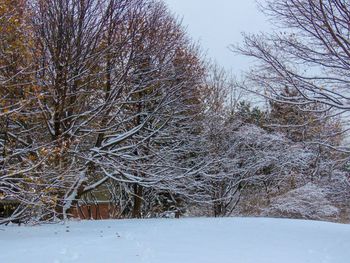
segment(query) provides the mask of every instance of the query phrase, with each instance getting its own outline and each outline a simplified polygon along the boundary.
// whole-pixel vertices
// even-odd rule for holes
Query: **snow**
[[[138,262],[161,263],[221,263],[225,262],[242,263],[350,263],[350,225],[345,225],[312,221],[258,218],[228,218],[212,219],[198,218],[196,219],[162,219],[128,220],[82,221],[69,222],[65,224],[57,224],[37,226],[14,226],[0,227],[0,262],[57,263],[71,262],[134,263]]]

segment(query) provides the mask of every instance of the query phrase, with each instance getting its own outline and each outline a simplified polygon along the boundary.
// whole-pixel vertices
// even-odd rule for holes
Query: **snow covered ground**
[[[30,263],[96,262],[101,263],[137,263],[141,262],[158,263],[269,263],[350,263],[350,225],[344,225],[311,221],[253,218],[238,218],[204,219],[167,219],[91,221],[71,222],[64,224],[38,226],[32,227],[0,226],[0,263],[7,263],[25,262]]]

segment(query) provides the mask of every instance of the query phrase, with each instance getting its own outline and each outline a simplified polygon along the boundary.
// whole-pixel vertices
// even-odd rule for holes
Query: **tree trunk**
[[[141,218],[142,199],[143,189],[143,187],[137,184],[134,184],[134,201],[132,215],[133,218]]]

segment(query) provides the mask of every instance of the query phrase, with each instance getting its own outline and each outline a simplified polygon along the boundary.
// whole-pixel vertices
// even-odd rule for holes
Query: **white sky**
[[[247,69],[251,61],[245,58],[233,54],[227,47],[231,44],[236,44],[242,41],[241,32],[257,33],[261,31],[268,31],[270,27],[264,15],[259,12],[255,0],[164,0],[172,11],[176,13],[179,17],[183,18],[183,24],[187,27],[189,35],[196,41],[199,41],[204,51],[207,51],[208,57],[216,60],[218,64],[223,66],[228,70],[232,70],[234,74],[239,74],[241,70]]]

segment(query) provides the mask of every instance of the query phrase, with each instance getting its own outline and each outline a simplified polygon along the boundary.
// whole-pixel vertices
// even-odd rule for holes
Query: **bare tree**
[[[284,0],[280,1],[268,0],[261,8],[276,25],[274,33],[253,35],[249,34],[244,35],[244,45],[232,47],[234,51],[257,60],[256,67],[246,74],[246,78],[238,85],[266,98],[270,101],[271,116],[278,114],[279,123],[272,123],[273,130],[288,130],[291,136],[311,143],[316,154],[311,175],[320,175],[320,166],[334,167],[329,171],[329,181],[332,176],[332,169],[344,164],[348,158],[349,150],[347,146],[339,145],[343,137],[347,141],[349,102],[349,64],[350,60],[349,51],[349,33],[350,11],[348,1],[328,0]],[[331,153],[330,149],[334,149],[344,153],[344,155]],[[344,121],[344,127],[340,126],[339,120]]]
[[[132,53],[130,59],[130,69],[120,96],[114,103],[112,114],[116,114],[113,125],[108,128],[108,135],[103,138],[100,145],[94,148],[96,161],[102,170],[102,177],[122,182],[127,195],[123,194],[122,196],[132,195],[132,204],[123,204],[132,206],[131,217],[141,217],[144,189],[148,188],[175,191],[176,185],[173,178],[187,170],[180,167],[178,160],[184,149],[185,137],[191,127],[191,120],[196,112],[191,113],[191,108],[196,107],[194,102],[202,71],[197,50],[190,46],[178,22],[169,15],[163,4],[157,3],[151,7],[143,5],[141,15],[131,26],[136,30],[135,36],[132,40]],[[112,90],[120,87],[112,85]],[[131,201],[128,197],[126,201]]]
[[[277,102],[288,103],[305,111],[321,112],[326,113],[319,118],[329,118],[334,115],[345,114],[349,111],[349,93],[348,89],[349,77],[349,43],[348,39],[349,31],[349,17],[350,12],[348,3],[343,1],[336,1],[288,0],[267,2],[263,9],[279,27],[271,34],[246,35],[243,46],[234,48],[235,51],[247,56],[256,58],[259,64],[253,71],[247,74],[246,84],[242,84],[246,88]],[[291,91],[296,91],[293,96],[286,95],[284,91],[287,87]],[[323,107],[315,106],[315,104],[323,105]]]

